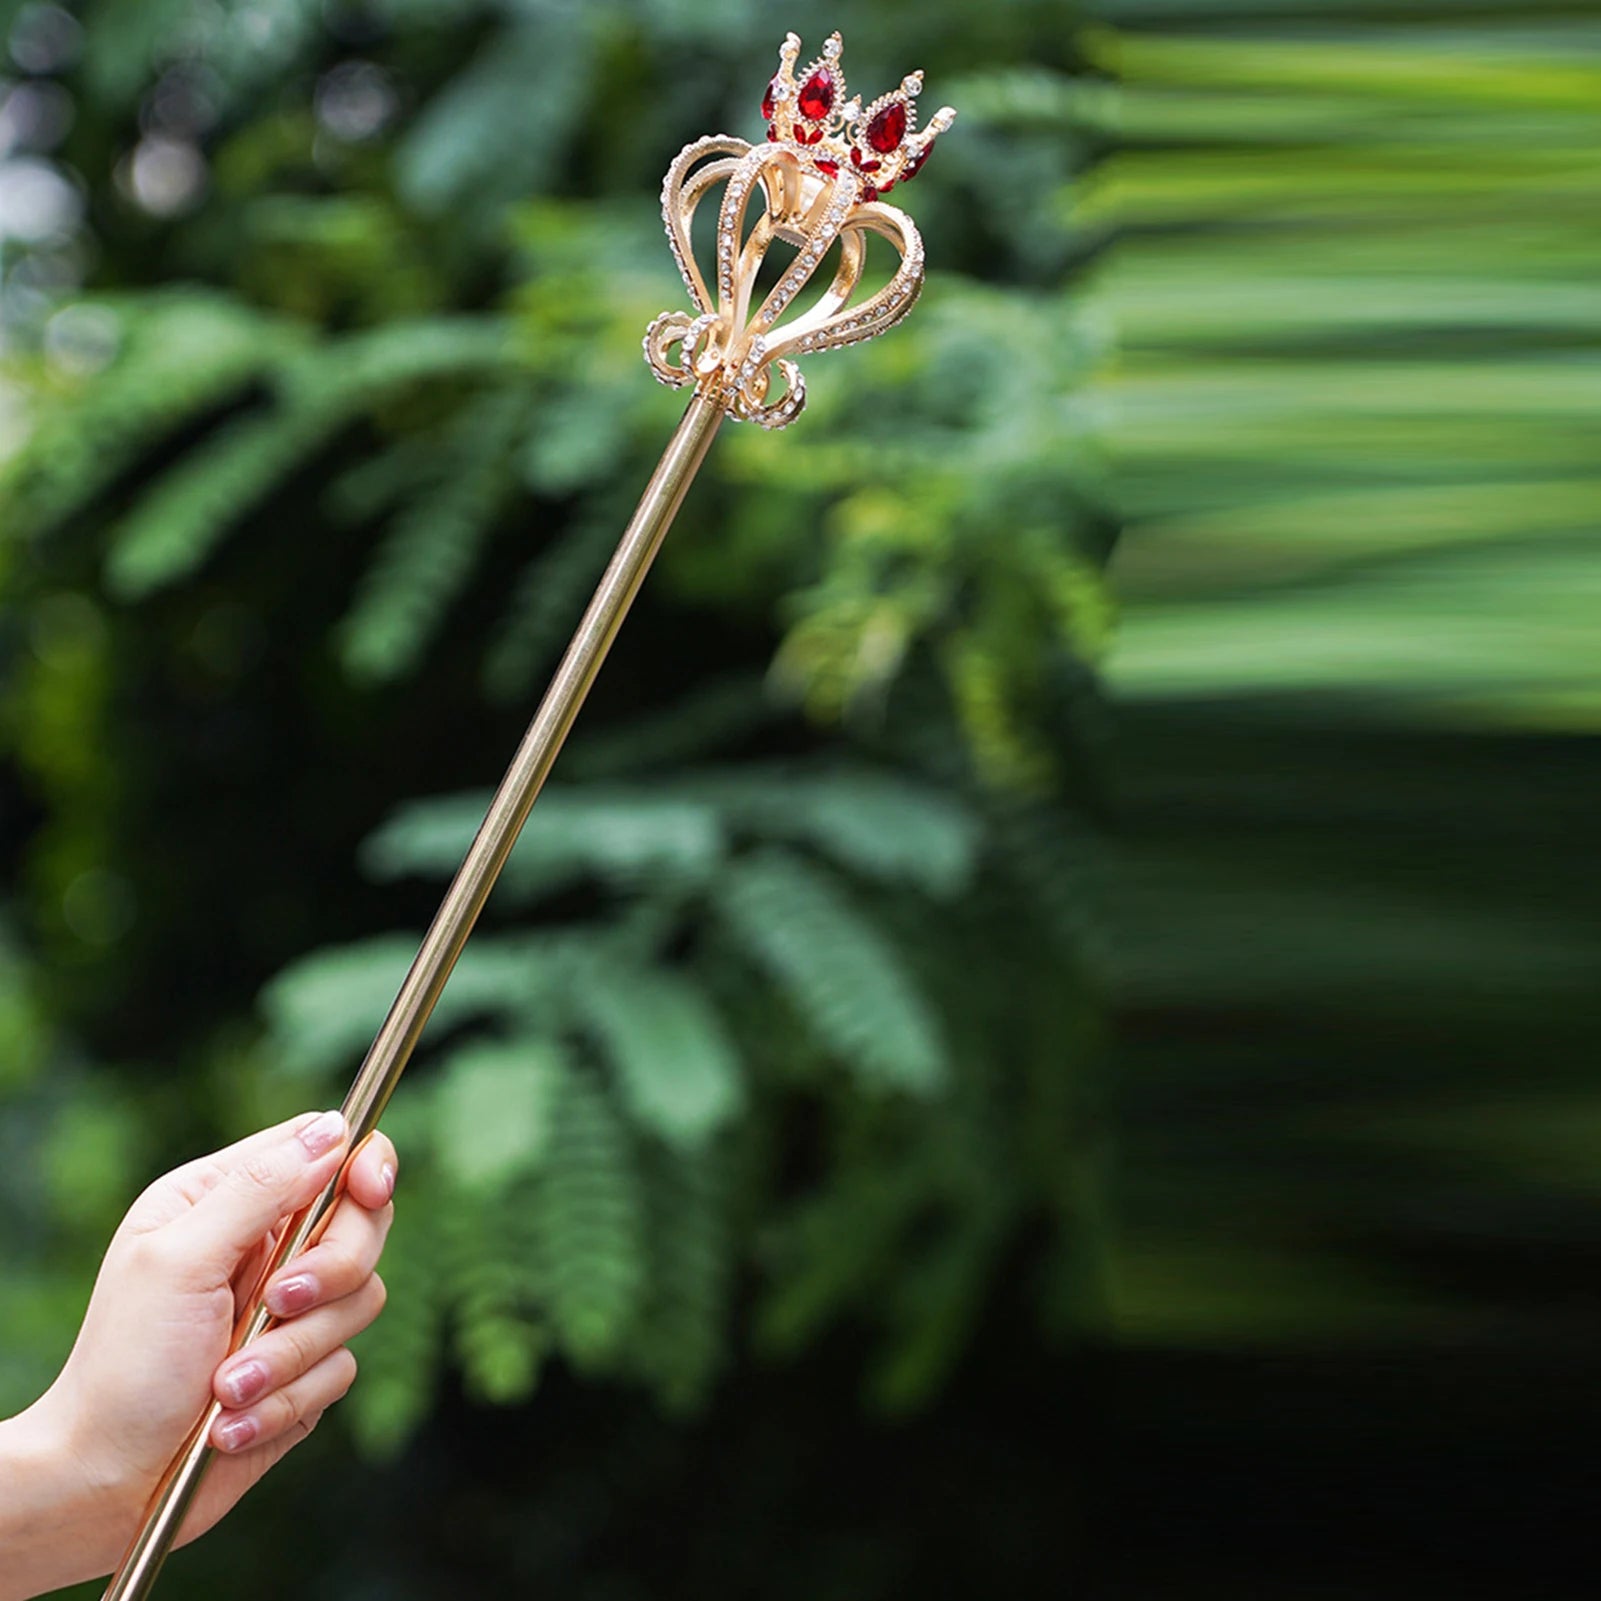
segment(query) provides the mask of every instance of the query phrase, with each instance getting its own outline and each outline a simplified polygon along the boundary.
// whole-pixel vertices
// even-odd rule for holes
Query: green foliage
[[[407,1187],[418,1199],[400,1214],[386,1250],[382,1272],[389,1295],[384,1316],[353,1345],[361,1368],[360,1403],[347,1409],[357,1443],[376,1457],[396,1454],[427,1415],[433,1400],[436,1351],[442,1332],[442,1301],[439,1291],[443,1271],[460,1274],[454,1249],[482,1248],[480,1236],[457,1230],[453,1238],[442,1216],[427,1206],[428,1186],[415,1181],[408,1162]]]
[[[0,492],[13,534],[47,529],[66,521],[104,492],[176,427],[239,395],[248,386],[302,353],[306,332],[219,292],[196,291],[84,302],[68,311],[65,324],[66,355],[58,371],[39,371],[32,389],[28,432],[21,446],[0,459]]]
[[[503,338],[491,324],[436,322],[404,325],[335,342],[327,352],[286,365],[280,372],[276,407],[264,419],[248,415],[224,424],[213,438],[157,483],[118,532],[108,562],[108,583],[114,593],[131,599],[189,574],[242,514],[357,412],[401,387],[504,361]],[[402,594],[390,604],[404,606],[406,591],[398,555],[393,550],[375,582],[380,595]],[[447,501],[442,509],[448,534],[474,527],[474,508]]]
[[[729,1213],[730,1181],[725,1153],[717,1150],[677,1151],[667,1148],[646,1148],[642,1154],[645,1219],[651,1277],[632,1338],[632,1356],[640,1374],[667,1407],[688,1411],[703,1402],[725,1356],[729,1296],[736,1266],[735,1221]]]
[[[531,7],[529,17],[495,35],[453,81],[430,101],[397,150],[397,183],[402,194],[424,212],[471,206],[480,219],[527,193],[544,189],[581,112],[589,75],[588,51],[595,30],[592,9]]]
[[[619,1095],[634,1123],[657,1132],[666,1143],[690,1153],[703,1148],[708,1137],[739,1110],[743,1092],[736,1056],[718,1015],[698,988],[668,971],[643,971],[631,975],[603,963],[571,996],[615,1074]]]
[[[424,1203],[468,1236],[515,1205],[530,1207],[533,1241],[508,1280],[485,1261],[468,1290],[435,1291],[479,1393],[507,1396],[532,1384],[545,1341],[580,1367],[640,1377],[675,1405],[701,1395],[719,1360],[719,1317],[736,1268],[738,1192],[725,1180],[726,1147],[777,1061],[831,1098],[854,1076],[873,1093],[936,1097],[952,1070],[934,1000],[899,948],[903,896],[955,898],[970,890],[986,828],[981,815],[946,792],[868,768],[743,765],[738,769],[682,769],[658,784],[552,785],[530,819],[502,878],[501,905],[532,908],[592,883],[606,892],[598,914],[528,933],[480,932],[463,957],[431,1025],[447,1043],[436,1071],[406,1093],[427,1098],[430,1112],[409,1125],[409,1162],[419,1159],[438,1185]],[[293,1073],[344,1067],[375,1031],[408,955],[397,938],[302,957],[264,991],[272,1057]],[[380,878],[451,873],[478,823],[486,797],[476,794],[410,803],[376,831],[361,856]],[[385,1382],[369,1438],[388,1438],[396,1381]],[[855,895],[804,846],[857,875]],[[790,1036],[787,1050],[773,1052],[775,1030]]]
[[[497,893],[520,903],[546,896],[596,873],[615,886],[682,878],[700,882],[718,864],[725,848],[721,821],[712,810],[657,793],[575,791],[553,784],[541,795],[536,818],[524,831],[502,874]],[[458,865],[489,803],[488,792],[436,797],[404,806],[365,843],[361,857],[367,870],[382,880],[412,874],[444,876]]]
[[[517,390],[488,391],[463,407],[442,447],[436,477],[418,489],[395,520],[342,629],[343,659],[354,676],[376,679],[392,678],[415,666],[437,628],[442,613],[469,580],[480,543],[514,483],[507,456],[528,422],[529,398]]]
[[[553,1137],[555,1112],[564,1072],[561,1055],[549,1042],[521,1039],[511,1041],[483,1039],[453,1051],[442,1070],[434,1099],[435,1147],[442,1172],[462,1187],[503,1187],[507,1179],[526,1168],[538,1165]]]
[[[806,1019],[832,1049],[856,1066],[866,1080],[921,1091],[935,1089],[943,1076],[944,1058],[929,1010],[906,974],[891,945],[861,918],[825,875],[790,854],[767,850],[740,863],[719,887],[717,905],[732,938],[768,970],[788,996],[797,1017]]]
[[[598,1366],[617,1353],[643,1294],[645,1279],[643,1198],[627,1130],[603,1090],[586,1074],[570,1071],[561,1082],[551,1154],[531,1206],[533,1226],[545,1266],[550,1314],[567,1352],[580,1367]]]

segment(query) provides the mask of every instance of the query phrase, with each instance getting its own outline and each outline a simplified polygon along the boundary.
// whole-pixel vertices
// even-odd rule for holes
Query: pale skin
[[[228,1357],[231,1332],[283,1220],[313,1199],[337,1172],[348,1151],[348,1134],[338,1113],[305,1114],[169,1173],[141,1194],[112,1238],[76,1343],[59,1378],[33,1407],[0,1425],[0,1601],[21,1601],[113,1570],[162,1471],[213,1397],[224,1405],[210,1435],[216,1456],[180,1532],[180,1545],[209,1530],[351,1388],[357,1365],[345,1343],[374,1321],[386,1297],[376,1267],[392,1218],[397,1156],[388,1139],[374,1134],[351,1163],[346,1189],[320,1242],[277,1272],[267,1288],[268,1305],[281,1320],[248,1348]]]

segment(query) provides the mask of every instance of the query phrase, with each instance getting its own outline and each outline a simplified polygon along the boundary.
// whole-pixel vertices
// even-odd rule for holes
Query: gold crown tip
[[[802,40],[790,32],[780,50],[780,71],[768,83],[760,104],[767,137],[757,144],[719,135],[686,146],[669,170],[662,194],[663,214],[674,255],[697,312],[669,311],[651,322],[644,339],[645,358],[658,381],[679,389],[693,384],[731,415],[773,429],[789,425],[805,405],[805,383],[793,357],[859,344],[900,323],[916,303],[923,281],[924,252],[914,224],[897,206],[879,202],[918,175],[955,111],[943,106],[920,131],[915,98],[925,86],[922,68],[907,74],[895,88],[866,103],[847,88],[839,31],[796,73]],[[694,208],[718,178],[728,181],[719,213],[715,282],[707,282],[694,260],[691,231]],[[887,283],[853,302],[863,265],[862,239],[868,231],[887,237],[902,259]],[[798,253],[765,298],[756,286],[757,271],[774,238],[799,243]],[[834,279],[820,300],[786,318],[818,271]],[[686,185],[691,165],[707,155],[727,153],[734,159],[703,167]],[[837,266],[827,266],[835,242],[841,242]]]

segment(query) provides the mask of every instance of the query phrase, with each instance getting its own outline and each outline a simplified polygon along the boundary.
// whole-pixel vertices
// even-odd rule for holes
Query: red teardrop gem
[[[818,158],[813,162],[816,168],[831,177],[837,176],[839,169],[837,162],[828,159]]]
[[[833,79],[826,70],[819,70],[810,77],[800,91],[798,103],[802,116],[811,121],[821,121],[827,117],[833,106],[835,94]]]
[[[878,112],[868,125],[866,137],[872,148],[881,154],[887,154],[898,148],[905,134],[907,121],[905,102],[894,101]]]
[[[771,122],[775,108],[775,91],[778,79],[774,78],[769,84],[761,102],[761,115],[765,121]]]

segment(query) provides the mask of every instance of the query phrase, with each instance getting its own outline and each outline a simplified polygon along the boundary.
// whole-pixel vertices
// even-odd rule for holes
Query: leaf
[[[551,1337],[537,1310],[543,1278],[528,1249],[525,1195],[516,1186],[505,1189],[454,1191],[444,1205],[443,1260],[439,1268],[448,1283],[454,1318],[454,1347],[468,1392],[480,1400],[503,1405],[523,1400],[533,1391]]]
[[[682,1154],[659,1147],[647,1153],[643,1167],[651,1264],[649,1295],[632,1341],[637,1364],[671,1408],[689,1410],[704,1399],[723,1357],[735,1247],[729,1212],[728,1164],[718,1152]]]
[[[703,880],[720,859],[723,845],[718,823],[707,807],[625,791],[546,786],[504,869],[498,893],[508,900],[532,900],[594,875],[621,887],[636,888],[655,879],[696,882]],[[455,870],[478,828],[490,798],[486,791],[425,799],[404,805],[362,845],[362,866],[374,877],[385,881],[410,874],[442,878]]]
[[[350,1414],[357,1443],[367,1455],[380,1459],[392,1458],[427,1414],[434,1397],[441,1327],[440,1198],[414,1179],[408,1180],[408,1204],[399,1208],[385,1250],[382,1273],[389,1292],[386,1313],[354,1341],[363,1377],[350,1396]]]
[[[222,295],[187,286],[182,290],[135,297],[85,299],[62,309],[60,326],[88,331],[95,346],[115,349],[110,364],[64,392],[30,395],[33,428],[24,442],[8,441],[0,474],[0,501],[8,528],[36,530],[58,526],[103,494],[165,435],[204,411],[235,398],[246,386],[291,360],[306,346],[306,331],[287,319],[271,317]]]
[[[868,1084],[929,1094],[942,1085],[949,1067],[932,1012],[891,944],[863,911],[846,898],[830,875],[776,848],[739,860],[717,885],[714,906],[748,959],[766,969],[790,996],[800,1017]]]
[[[408,201],[424,213],[438,213],[454,203],[480,207],[541,190],[579,110],[589,77],[586,60],[593,19],[578,8],[548,8],[524,24],[494,33],[472,64],[434,97],[410,126],[395,154],[398,186]]]
[[[281,1069],[295,1073],[311,1073],[329,1069],[371,1042],[416,952],[418,942],[409,934],[391,934],[313,953],[280,972],[262,991],[261,1000]]]
[[[268,413],[252,412],[226,423],[202,445],[189,452],[143,496],[117,532],[107,558],[107,583],[115,594],[137,599],[196,570],[233,526],[306,457],[325,447],[334,431],[367,404],[390,389],[443,373],[506,364],[508,351],[500,325],[491,318],[419,319],[340,339],[282,364],[278,401]]]
[[[597,1080],[576,1068],[563,1074],[558,1100],[554,1141],[534,1194],[531,1219],[546,1273],[546,1294],[553,1327],[566,1354],[582,1369],[602,1365],[621,1350],[645,1286],[644,1220],[635,1156],[622,1123]]]
[[[554,500],[617,479],[617,463],[626,453],[631,425],[629,405],[638,395],[631,370],[625,383],[571,383],[542,408],[538,426],[530,431],[522,456],[523,475],[528,487]],[[614,520],[609,526],[613,537],[621,524]]]
[[[339,1066],[368,1046],[384,1019],[417,952],[419,936],[402,932],[316,952],[284,968],[262,991],[261,1002],[283,1070],[310,1075]],[[470,1018],[487,1015],[517,1020],[555,1007],[565,979],[559,942],[545,936],[478,937],[465,949],[431,1017],[432,1035]]]
[[[979,823],[950,793],[892,773],[849,767],[823,772],[799,766],[746,765],[670,783],[666,793],[705,798],[733,823],[765,839],[808,844],[850,870],[885,881],[910,883],[935,895],[953,895],[967,883],[978,847]]]
[[[695,985],[677,974],[598,961],[572,992],[573,1006],[600,1042],[617,1077],[621,1098],[636,1123],[683,1150],[698,1149],[741,1108],[744,1097],[737,1055],[714,1008]]]
[[[482,395],[467,403],[453,424],[436,482],[408,500],[364,577],[357,600],[341,626],[341,653],[346,666],[356,677],[369,681],[392,680],[415,668],[449,605],[469,581],[479,552],[514,483],[508,456],[527,420],[528,400],[522,392],[510,388]]]
[[[106,562],[106,584],[111,593],[124,600],[138,599],[193,572],[210,554],[231,526],[282,480],[306,455],[324,445],[339,417],[334,405],[327,403],[277,411],[265,416],[251,414],[227,423],[142,498],[134,512],[118,528]]]
[[[507,1040],[476,1040],[453,1050],[442,1066],[435,1094],[435,1149],[444,1173],[466,1188],[490,1188],[503,1184],[512,1174],[536,1167],[548,1147],[553,1128],[554,1104],[563,1069],[561,1052],[553,1040],[525,1036]]]
[[[515,584],[507,609],[485,659],[484,682],[490,696],[507,702],[527,693],[538,671],[564,647],[590,593],[606,565],[628,511],[611,495],[601,495],[561,536],[527,563]]]

